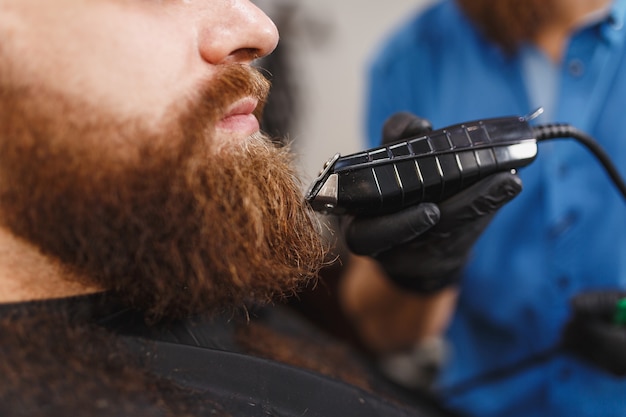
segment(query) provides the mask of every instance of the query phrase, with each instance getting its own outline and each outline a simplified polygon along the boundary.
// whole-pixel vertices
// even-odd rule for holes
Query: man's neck
[[[562,17],[539,33],[535,41],[536,45],[555,63],[561,62],[566,47],[570,37],[575,30],[583,25],[595,16],[609,10],[612,0],[563,0],[562,9]]]
[[[58,298],[91,293],[100,291],[100,289],[82,284],[76,279],[72,279],[71,275],[55,261],[44,255],[33,245],[16,237],[5,229],[0,228],[0,302],[14,302]]]

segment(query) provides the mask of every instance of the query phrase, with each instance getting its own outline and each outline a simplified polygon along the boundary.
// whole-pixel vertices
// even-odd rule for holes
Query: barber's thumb
[[[398,112],[389,117],[385,122],[382,132],[382,144],[387,145],[401,140],[424,135],[432,130],[432,125],[428,120],[417,116],[408,112]]]
[[[436,204],[430,203],[422,203],[394,213],[373,217],[354,218],[346,224],[345,233],[346,244],[351,251],[356,254],[373,256],[397,246],[410,242],[426,232],[438,222],[440,217],[440,211]]]

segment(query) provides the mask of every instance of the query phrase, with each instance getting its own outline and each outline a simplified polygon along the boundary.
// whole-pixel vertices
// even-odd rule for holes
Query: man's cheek
[[[125,2],[99,2],[94,6],[87,7],[88,2],[82,6],[72,5],[73,10],[60,13],[51,13],[49,18],[41,18],[33,29],[21,29],[20,35],[24,40],[16,42],[17,49],[25,52],[18,57],[20,75],[25,85],[40,84],[47,88],[58,90],[123,117],[130,118],[142,117],[146,120],[162,120],[171,104],[186,97],[201,76],[201,60],[194,48],[192,30],[182,30],[163,13],[147,13],[144,7],[131,7]]]

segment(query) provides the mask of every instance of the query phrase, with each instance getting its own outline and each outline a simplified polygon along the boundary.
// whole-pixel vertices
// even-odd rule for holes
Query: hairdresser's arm
[[[438,337],[445,331],[456,302],[457,289],[454,285],[433,294],[426,295],[410,292],[400,288],[391,281],[377,262],[369,257],[354,255],[350,259],[340,285],[340,299],[346,315],[353,324],[363,343],[375,355],[386,355],[411,350],[422,341]]]

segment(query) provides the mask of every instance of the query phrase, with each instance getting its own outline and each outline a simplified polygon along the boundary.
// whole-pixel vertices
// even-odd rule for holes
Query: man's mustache
[[[215,123],[228,109],[235,101],[248,96],[258,100],[258,104],[253,113],[260,123],[263,109],[270,91],[270,82],[259,70],[249,65],[241,64],[227,64],[220,68],[215,75],[203,82],[192,100],[191,108],[192,112],[209,118]]]

